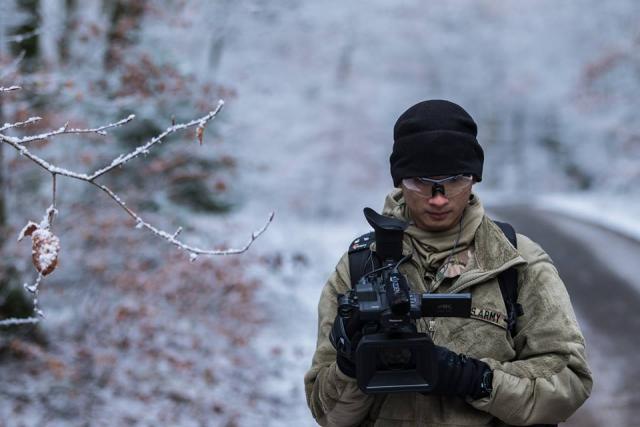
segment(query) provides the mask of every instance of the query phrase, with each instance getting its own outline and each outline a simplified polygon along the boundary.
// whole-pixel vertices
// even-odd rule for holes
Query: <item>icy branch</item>
[[[119,155],[109,165],[89,174],[77,172],[57,167],[30,151],[25,144],[29,142],[51,138],[63,134],[78,134],[93,133],[105,136],[106,130],[127,124],[134,119],[133,115],[114,123],[90,129],[69,128],[68,123],[58,129],[35,135],[16,137],[6,135],[1,131],[28,125],[39,121],[40,117],[32,117],[22,122],[7,123],[0,127],[0,143],[5,143],[13,147],[23,156],[47,171],[52,175],[53,202],[40,224],[30,221],[20,234],[19,241],[26,235],[31,235],[35,250],[39,247],[44,255],[36,257],[38,251],[33,252],[34,264],[39,273],[38,277],[34,285],[25,285],[25,289],[34,294],[34,312],[41,317],[45,316],[38,306],[39,286],[43,277],[53,271],[57,259],[50,260],[51,256],[57,258],[58,238],[50,232],[53,219],[57,212],[55,208],[57,175],[84,181],[102,190],[136,222],[136,228],[145,228],[178,248],[188,252],[192,262],[200,255],[226,255],[239,254],[247,251],[252,244],[268,227],[273,220],[274,212],[270,213],[266,222],[261,228],[253,232],[245,245],[236,249],[207,249],[189,245],[178,239],[183,227],[180,227],[171,234],[148,223],[127,205],[116,193],[106,186],[95,181],[101,176],[137,157],[148,152],[155,145],[161,143],[168,135],[196,126],[196,136],[201,145],[205,126],[217,116],[224,103],[221,99],[216,108],[204,116],[185,123],[173,124],[161,133],[128,153]],[[0,322],[0,326],[39,322],[39,318],[32,317],[28,319],[5,319]],[[7,92],[20,89],[17,85],[5,88],[1,87],[0,92]]]
[[[24,126],[40,121],[42,119],[39,117],[31,117],[25,121],[13,123],[6,123],[1,127],[0,128],[0,132],[4,131],[8,129],[17,127]]]
[[[87,181],[90,178],[85,174],[78,173],[54,166],[38,156],[32,153],[23,145],[21,143],[19,138],[11,137],[1,134],[0,135],[0,142],[4,142],[15,148],[20,154],[29,159],[44,169],[53,174],[57,174],[68,177]]]
[[[39,225],[40,228],[50,228],[50,227],[53,222],[54,217],[58,214],[58,210],[52,205],[48,207],[48,208],[45,215],[44,215],[43,219]]]
[[[38,29],[32,31],[20,34],[13,35],[6,38],[6,41],[9,42],[20,43],[31,38],[35,37],[39,35],[41,31]]]
[[[273,220],[275,213],[271,212],[265,224],[258,230],[253,232],[248,242],[243,247],[236,249],[229,249],[219,250],[205,249],[191,246],[177,239],[177,237],[182,231],[182,227],[179,227],[175,233],[170,234],[146,222],[136,213],[132,210],[113,192],[105,186],[91,181],[91,183],[99,188],[106,193],[124,210],[136,221],[136,228],[145,228],[160,237],[166,240],[177,247],[190,253],[192,260],[199,255],[226,255],[239,254],[247,251],[252,244],[268,227]]]
[[[34,324],[39,322],[44,316],[44,312],[40,309],[39,304],[38,295],[39,297],[39,286],[42,280],[43,276],[40,272],[35,282],[32,286],[25,283],[23,286],[25,290],[26,290],[34,295],[33,306],[34,304],[33,312],[39,317],[17,318],[9,318],[0,320],[0,326],[13,326],[27,324]]]
[[[67,129],[66,133],[73,133],[77,134],[84,133],[94,133],[105,136],[107,134],[106,130],[109,129],[122,126],[134,120],[135,116],[133,114],[117,122],[101,126],[97,128],[87,129],[76,129],[78,128]]]
[[[128,117],[117,122],[95,128],[84,129],[82,128],[69,128],[69,123],[65,123],[65,125],[55,130],[36,135],[32,135],[17,139],[15,139],[16,142],[22,145],[30,142],[42,140],[64,134],[77,134],[94,133],[103,136],[107,134],[105,130],[121,126],[130,122],[136,117],[133,115],[128,116]],[[15,124],[5,124],[5,126],[14,127],[25,123],[17,123]],[[26,123],[32,123],[37,120],[28,119]],[[0,131],[6,129],[3,127]]]
[[[0,86],[0,93],[5,92],[16,91],[21,89],[21,87],[20,86],[16,86],[4,87]]]
[[[24,144],[31,141],[44,139],[66,133],[96,133],[103,134],[106,129],[121,126],[133,120],[133,115],[114,123],[91,129],[69,129],[67,124],[59,129],[33,136],[27,136],[20,138],[8,136],[0,133],[0,142],[4,142],[15,148],[21,154],[52,174],[53,178],[59,175],[87,182],[102,190],[135,220],[138,228],[145,228],[179,248],[188,252],[193,256],[204,255],[224,255],[239,254],[245,252],[252,244],[266,229],[273,219],[274,213],[272,212],[263,226],[252,234],[249,240],[243,247],[235,249],[223,249],[219,250],[207,249],[191,246],[177,239],[183,228],[171,234],[156,227],[147,222],[131,209],[126,204],[116,193],[106,186],[96,182],[97,178],[124,164],[130,160],[142,154],[148,153],[153,146],[161,142],[169,135],[188,128],[197,127],[200,136],[205,126],[216,117],[224,104],[221,99],[215,109],[204,116],[185,123],[174,124],[161,133],[150,140],[127,154],[118,156],[109,165],[90,174],[76,172],[57,167],[31,152]],[[40,119],[34,117],[26,121],[12,124],[6,124],[2,129],[12,128],[34,122]]]
[[[39,304],[38,295],[39,297],[39,286],[43,278],[43,274],[39,273],[35,283],[33,285],[29,285],[25,283],[23,286],[26,290],[34,295],[34,302],[33,300],[34,307],[34,311],[39,317],[44,318],[44,312],[40,309]]]
[[[125,155],[121,155],[112,161],[110,165],[96,171],[89,176],[89,180],[93,180],[106,173],[120,166],[139,155],[148,153],[151,147],[160,142],[167,136],[176,132],[182,130],[198,125],[199,128],[205,125],[214,118],[215,118],[224,104],[224,101],[220,100],[215,110],[202,117],[186,123],[178,124],[173,125],[160,134],[156,136],[143,145],[139,146],[131,152]]]
[[[4,67],[4,68],[0,73],[0,79],[4,78],[10,75],[18,70],[18,67],[24,58],[26,54],[26,50],[24,50],[20,52],[20,53],[11,63]]]
[[[30,318],[11,318],[0,320],[0,326],[13,326],[27,324],[34,324],[40,322],[41,318],[32,317],[28,317]]]

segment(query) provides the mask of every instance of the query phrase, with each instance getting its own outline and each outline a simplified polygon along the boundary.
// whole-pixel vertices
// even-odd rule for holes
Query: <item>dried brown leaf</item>
[[[200,126],[198,126],[196,130],[196,136],[198,140],[200,145],[202,145],[203,141],[204,127]]]
[[[30,220],[27,224],[20,232],[17,240],[20,241],[26,236],[31,236],[34,231],[39,227],[35,222],[31,221]]]
[[[52,233],[47,229],[38,228],[31,234],[32,240],[32,259],[35,269],[44,276],[49,274],[55,270],[58,262],[58,255],[60,248],[60,243],[59,238]]]

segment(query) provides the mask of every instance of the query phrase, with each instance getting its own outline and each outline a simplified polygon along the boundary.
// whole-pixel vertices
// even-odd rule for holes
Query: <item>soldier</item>
[[[431,336],[437,364],[438,379],[431,393],[364,394],[358,387],[355,377],[356,368],[354,355],[336,351],[329,338],[337,313],[337,297],[350,291],[349,253],[345,253],[323,289],[320,300],[317,346],[310,369],[304,377],[307,402],[316,421],[323,426],[373,425],[378,426],[492,426],[554,424],[565,420],[575,412],[589,396],[592,386],[592,377],[585,358],[585,344],[564,285],[549,256],[534,242],[520,233],[513,245],[500,227],[485,215],[481,202],[472,191],[473,184],[482,180],[484,153],[477,140],[477,126],[469,114],[457,104],[441,100],[431,100],[416,104],[401,115],[394,128],[394,144],[390,160],[394,189],[385,200],[383,214],[410,223],[404,234],[403,254],[412,254],[410,261],[400,265],[400,271],[407,276],[413,291],[421,293],[471,293],[472,306],[470,318],[430,318],[417,320],[417,330]],[[498,279],[508,271],[517,271],[517,304],[508,304]],[[355,346],[361,335],[360,325],[353,321],[346,325],[346,338]],[[522,308],[515,323],[506,305]],[[375,244],[368,249],[375,252]]]

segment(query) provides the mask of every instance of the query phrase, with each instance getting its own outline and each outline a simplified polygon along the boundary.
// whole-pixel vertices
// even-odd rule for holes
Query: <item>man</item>
[[[487,217],[479,200],[472,192],[472,185],[482,179],[483,151],[476,139],[477,126],[467,112],[456,104],[441,99],[420,102],[402,114],[395,125],[393,151],[390,158],[392,176],[396,189],[386,197],[383,214],[410,223],[404,234],[403,254],[413,254],[399,269],[407,277],[413,291],[420,293],[471,293],[472,305],[470,318],[427,318],[416,321],[417,331],[427,333],[433,341],[438,379],[431,393],[365,394],[357,387],[355,357],[333,348],[330,336],[334,323],[341,320],[336,316],[338,295],[347,293],[351,287],[348,253],[343,256],[323,289],[319,305],[318,342],[312,365],[304,378],[308,404],[315,419],[321,425],[347,426],[358,425],[393,426],[488,426],[554,424],[565,420],[577,410],[590,394],[593,381],[585,358],[584,339],[577,324],[566,289],[548,255],[535,243],[519,233],[515,247],[496,224]],[[503,272],[517,270],[517,301],[522,309],[513,330],[509,330],[508,314],[498,278]],[[362,334],[359,323],[352,321],[343,329],[354,346]],[[375,242],[369,250],[375,252]]]

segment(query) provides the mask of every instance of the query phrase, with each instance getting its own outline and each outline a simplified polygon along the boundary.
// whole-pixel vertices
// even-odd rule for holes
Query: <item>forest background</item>
[[[0,4],[0,86],[20,85],[23,89],[0,96],[0,123],[21,121],[37,115],[42,121],[10,132],[17,136],[53,130],[68,121],[72,127],[95,127],[136,114],[136,120],[102,135],[67,135],[33,144],[33,152],[60,167],[90,171],[137,147],[175,123],[204,115],[224,99],[226,105],[205,130],[201,144],[194,128],[173,137],[102,179],[147,220],[168,231],[183,227],[181,237],[190,244],[217,248],[242,246],[273,210],[276,219],[248,252],[240,256],[190,258],[188,254],[140,228],[114,202],[86,183],[60,179],[57,185],[57,216],[54,229],[61,242],[58,267],[41,285],[39,303],[46,317],[36,325],[0,329],[0,416],[19,425],[287,425],[313,425],[304,400],[302,377],[309,365],[315,344],[315,307],[323,283],[351,239],[368,229],[361,213],[364,205],[379,209],[392,184],[387,170],[394,121],[404,109],[422,99],[445,98],[463,105],[478,122],[486,159],[486,176],[478,190],[482,200],[528,201],[555,192],[583,200],[602,200],[639,212],[635,182],[640,176],[640,113],[635,104],[640,94],[640,4],[635,1],[508,1],[504,0],[323,2],[202,0],[3,0]],[[0,226],[2,230],[0,316],[31,316],[30,296],[21,285],[35,279],[29,244],[14,240],[28,220],[40,221],[51,202],[51,176],[6,145],[0,146]]]

